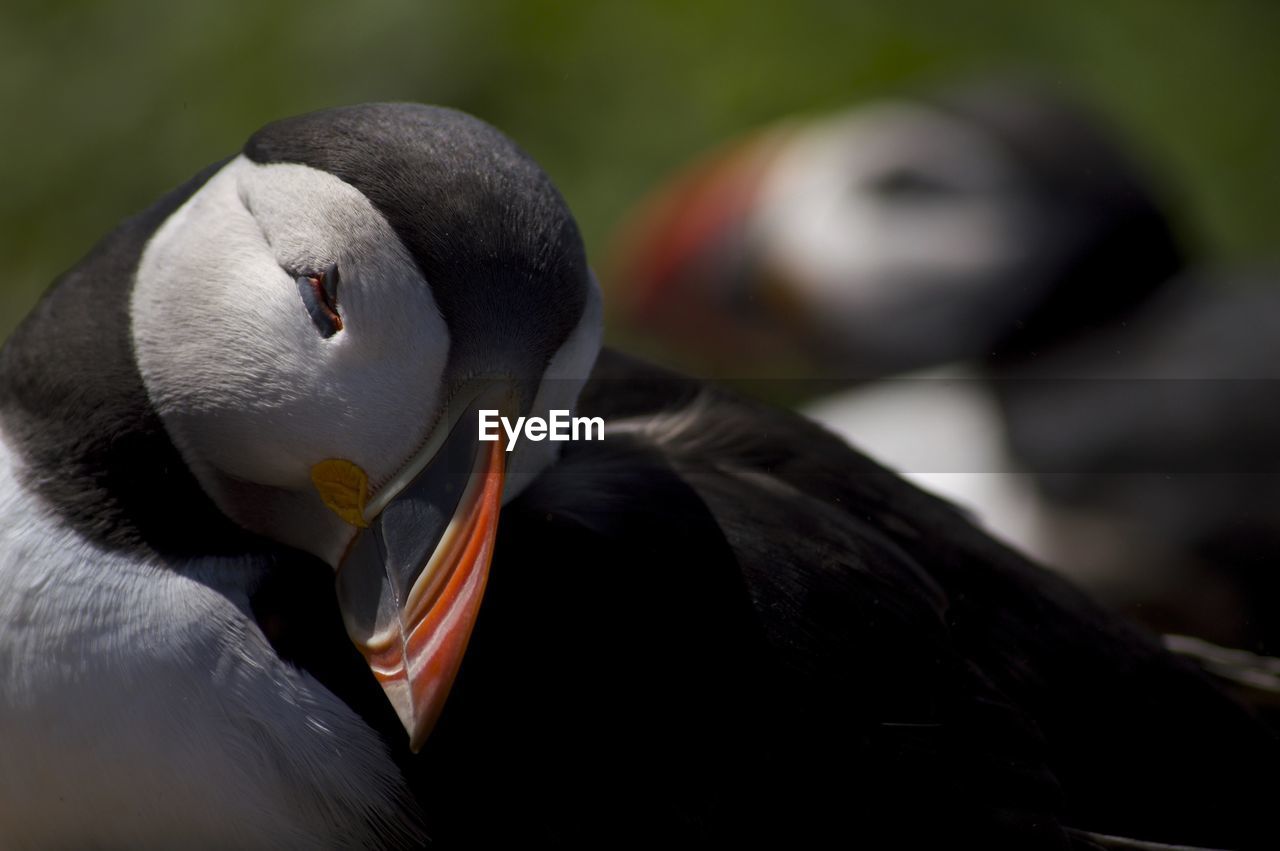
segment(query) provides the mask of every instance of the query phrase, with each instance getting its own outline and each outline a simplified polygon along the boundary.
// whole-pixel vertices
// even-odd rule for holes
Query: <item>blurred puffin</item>
[[[959,360],[1027,358],[1058,341],[1109,324],[1143,302],[1184,265],[1181,251],[1150,182],[1090,115],[1058,95],[1020,84],[1002,83],[963,88],[929,99],[879,101],[818,119],[784,121],[724,147],[659,189],[618,229],[605,269],[612,307],[623,324],[654,332],[725,377],[776,376],[865,380]],[[777,362],[804,370],[795,374],[777,371]]]
[[[1160,841],[1219,847],[1275,847],[1276,738],[1190,667],[976,528],[948,505],[904,483],[807,420],[599,349],[600,303],[573,218],[545,175],[507,139],[480,121],[444,108],[382,104],[335,109],[277,122],[110,235],[54,286],[0,353],[0,833],[8,847],[414,847],[666,847],[686,845],[1044,848],[1157,847]],[[477,410],[527,416],[573,408],[608,421],[603,442],[479,441]]]
[[[1160,627],[1280,649],[1264,635],[1272,622],[1256,565],[1277,554],[1274,478],[1241,474],[1275,471],[1280,417],[1263,385],[1233,397],[1220,382],[1170,381],[1179,378],[1263,378],[1280,359],[1280,344],[1270,330],[1280,318],[1280,298],[1185,272],[1184,254],[1154,183],[1092,115],[1057,94],[1015,83],[967,87],[928,99],[887,101],[807,122],[784,122],[715,154],[655,193],[618,233],[605,276],[620,325],[654,334],[696,363],[728,378],[780,378],[766,392],[807,401],[804,411],[920,485],[969,507],[994,533],[1070,574],[1113,603]]]

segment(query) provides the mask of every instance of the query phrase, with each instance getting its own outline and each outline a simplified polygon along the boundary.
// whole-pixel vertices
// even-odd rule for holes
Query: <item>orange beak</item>
[[[790,134],[790,126],[780,125],[756,132],[716,150],[670,180],[641,203],[614,235],[604,263],[604,279],[614,290],[610,293],[622,319],[639,327],[666,327],[677,315],[696,310],[700,325],[705,324],[706,313],[716,311],[723,282],[710,279],[711,273],[707,266],[723,243],[741,228],[756,201],[761,181]]]
[[[505,442],[479,443],[474,419],[464,416],[459,420],[434,458],[386,505],[353,542],[337,571],[337,592],[348,634],[366,659],[408,733],[411,751],[418,752],[438,719],[457,674],[478,614],[493,552],[504,484]]]

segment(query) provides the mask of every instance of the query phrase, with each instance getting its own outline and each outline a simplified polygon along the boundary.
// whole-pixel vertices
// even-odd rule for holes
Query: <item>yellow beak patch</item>
[[[364,510],[369,494],[368,476],[363,469],[354,463],[344,459],[328,459],[315,464],[311,469],[311,479],[323,502],[344,521],[358,528],[367,528],[369,524],[364,517]]]

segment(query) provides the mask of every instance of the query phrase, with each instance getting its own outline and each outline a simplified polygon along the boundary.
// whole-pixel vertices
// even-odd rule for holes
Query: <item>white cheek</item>
[[[153,402],[193,467],[206,466],[238,479],[288,490],[309,490],[311,465],[335,456],[357,462],[375,479],[389,475],[413,450],[431,423],[449,339],[428,290],[389,227],[358,192],[329,175],[299,166],[258,166],[238,158],[212,179],[151,241],[140,265],[133,303],[133,329],[139,364]],[[283,268],[342,259],[339,304],[345,329],[327,340],[318,332],[305,311],[293,277]]]
[[[1003,285],[1025,259],[1027,209],[1016,189],[1018,179],[1000,150],[962,123],[915,106],[887,105],[864,109],[816,126],[781,158],[763,189],[756,232],[768,265],[786,278],[814,308],[814,313],[838,327],[861,321],[879,321],[901,310],[915,310],[922,304],[984,298],[986,291]],[[959,191],[949,197],[902,202],[884,198],[866,187],[877,177],[901,168],[934,175]]]

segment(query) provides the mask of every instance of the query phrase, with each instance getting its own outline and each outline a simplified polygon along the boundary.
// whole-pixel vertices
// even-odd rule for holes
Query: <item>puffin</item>
[[[1262,384],[1280,354],[1269,330],[1280,317],[1272,273],[1203,268],[1170,212],[1169,191],[1102,120],[1064,94],[1022,81],[1001,80],[862,104],[831,115],[786,120],[723,147],[657,189],[618,230],[605,270],[618,324],[663,339],[669,350],[796,406],[913,481],[969,508],[994,534],[1063,571],[1113,606],[1155,627],[1276,653],[1265,564],[1275,558],[1274,482],[1256,473],[1273,472],[1278,417]]]
[[[727,378],[809,379],[795,394],[811,395],[835,382],[846,385],[957,362],[1022,359],[1124,317],[1187,265],[1188,249],[1170,217],[1168,191],[1152,169],[1134,157],[1111,127],[1065,92],[1023,79],[992,79],[959,84],[934,92],[874,99],[827,114],[790,116],[731,140],[679,170],[637,203],[614,230],[601,272],[610,297],[611,318],[638,337],[660,336],[667,356]]]
[[[1273,329],[1280,320],[1275,268],[1224,268],[1200,262],[1170,211],[1169,190],[1096,115],[1061,93],[1023,81],[1001,80],[864,104],[833,115],[784,121],[716,151],[655,191],[619,229],[605,267],[619,325],[660,338],[668,350],[796,406],[919,485],[968,507],[992,533],[1057,568],[1113,607],[1153,628],[1265,653],[1280,652],[1272,605],[1276,540],[1276,440],[1280,418],[1267,384],[1280,357]]]
[[[341,107],[278,121],[108,235],[54,285],[0,351],[0,834],[5,847],[416,848],[597,847],[1274,848],[1277,737],[1194,666],[977,527],[960,509],[905,482],[809,419],[601,347],[601,298],[570,209],[534,160],[486,122],[447,108],[401,103]],[[603,438],[556,441],[530,427],[482,440],[485,417],[553,419],[562,409],[604,420]]]

